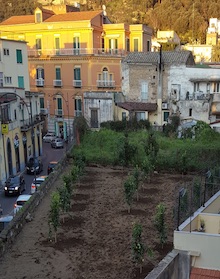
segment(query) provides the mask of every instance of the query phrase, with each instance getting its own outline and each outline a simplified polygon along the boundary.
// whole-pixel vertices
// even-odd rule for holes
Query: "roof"
[[[191,51],[162,51],[162,63],[165,64],[182,64],[195,65],[195,62]],[[123,62],[128,63],[145,63],[158,64],[160,60],[160,52],[130,52],[123,60]]]
[[[157,104],[155,103],[149,103],[133,102],[119,102],[121,103],[117,103],[117,106],[122,108],[128,111],[155,111],[157,108]]]
[[[191,271],[190,279],[220,279],[220,270],[214,270],[198,268],[193,267]]]
[[[54,22],[73,21],[77,21],[90,20],[97,16],[98,15],[103,13],[103,11],[99,11],[92,11],[74,12],[70,12],[63,14],[59,14],[55,15],[51,13],[51,16],[43,21],[44,22]],[[19,16],[13,16],[0,23],[0,25],[7,25],[22,24],[26,24],[35,23],[35,16],[33,15],[23,15]],[[45,14],[45,9],[43,11]],[[49,9],[48,12],[50,12]]]
[[[77,21],[90,20],[97,16],[98,15],[103,13],[103,12],[99,10],[100,11],[93,11],[75,12],[71,12],[64,14],[62,14],[54,15],[44,21],[45,22],[54,22],[71,21]]]

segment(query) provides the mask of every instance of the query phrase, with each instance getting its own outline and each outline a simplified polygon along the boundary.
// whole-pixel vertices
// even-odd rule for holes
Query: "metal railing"
[[[113,49],[105,48],[107,49],[101,48],[81,48],[77,49],[71,48],[63,48],[59,49],[43,49],[39,51],[39,49],[29,49],[28,52],[28,56],[30,57],[49,56],[70,56],[77,55],[75,56],[82,55],[96,55],[113,56],[111,55],[118,56],[124,56],[128,53],[126,50],[122,49]]]

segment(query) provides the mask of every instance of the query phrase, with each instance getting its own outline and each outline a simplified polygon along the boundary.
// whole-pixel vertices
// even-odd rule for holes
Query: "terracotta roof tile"
[[[196,267],[192,268],[191,272],[190,279],[220,279],[220,270],[213,270],[209,269],[195,268]]]
[[[0,23],[2,25],[8,25],[19,24],[23,24],[34,23],[35,22],[35,18],[34,15],[23,15],[21,16],[13,16]]]
[[[44,8],[43,13],[51,14],[51,16],[43,21],[46,22],[53,22],[72,21],[77,21],[90,20],[97,16],[98,15],[104,13],[101,11],[94,11],[74,12],[69,12],[64,14],[60,14],[56,15],[52,12],[48,10],[48,13]],[[35,16],[33,15],[23,15],[21,16],[13,16],[0,23],[2,25],[25,24],[32,23],[36,22],[35,21]]]
[[[155,111],[157,108],[157,104],[153,103],[149,103],[133,102],[119,102],[121,103],[117,103],[117,107],[118,106],[128,111]]]
[[[88,11],[90,12],[84,11],[86,12],[71,12],[63,14],[54,15],[44,21],[47,22],[54,22],[71,21],[77,21],[90,20],[94,18],[96,16],[103,13],[101,12],[103,11]]]

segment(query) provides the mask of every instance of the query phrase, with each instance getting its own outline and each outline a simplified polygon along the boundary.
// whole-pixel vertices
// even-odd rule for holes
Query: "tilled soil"
[[[58,231],[56,244],[49,237],[48,215],[50,209],[51,193],[63,183],[61,176],[57,181],[35,212],[33,220],[25,225],[12,247],[0,261],[0,279],[31,279],[35,278],[68,279],[143,279],[172,248],[173,229],[175,225],[173,221],[173,210],[177,185],[184,181],[191,181],[193,176],[189,175],[158,173],[153,175],[150,182],[144,182],[139,191],[139,199],[134,198],[130,214],[125,200],[123,184],[128,175],[128,170],[108,167],[91,166],[86,168],[86,174],[81,179],[72,197],[70,212],[61,218],[61,223]],[[143,230],[143,243],[153,250],[153,258],[145,257],[141,274],[138,266],[133,262],[131,249],[132,229],[135,222],[141,223]],[[168,241],[162,250],[153,222],[156,211],[156,206],[160,203],[164,203],[166,207],[166,222],[168,226]],[[67,165],[66,172],[71,167]]]

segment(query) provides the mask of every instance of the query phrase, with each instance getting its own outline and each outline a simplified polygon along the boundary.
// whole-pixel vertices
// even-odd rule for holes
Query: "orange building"
[[[88,123],[91,128],[99,128],[101,122],[112,120],[114,119],[114,104],[116,100],[123,101],[123,95],[121,91],[121,60],[125,57],[128,52],[135,51],[143,52],[150,51],[151,45],[152,30],[148,26],[140,24],[133,25],[123,24],[112,24],[107,16],[105,11],[98,11],[80,12],[79,8],[67,5],[51,6],[46,6],[42,9],[36,8],[34,15],[18,16],[13,16],[0,23],[0,34],[1,38],[28,41],[28,55],[30,79],[30,88],[31,92],[37,92],[41,94],[40,102],[41,108],[41,112],[48,115],[48,119],[46,129],[50,131],[55,131],[57,135],[63,134],[65,138],[72,135],[73,129],[73,121],[75,116],[84,115]]]

